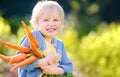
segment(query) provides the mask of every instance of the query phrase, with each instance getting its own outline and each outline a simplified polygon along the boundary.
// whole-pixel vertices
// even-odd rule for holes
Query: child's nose
[[[54,22],[53,21],[49,21],[49,26],[54,26]]]

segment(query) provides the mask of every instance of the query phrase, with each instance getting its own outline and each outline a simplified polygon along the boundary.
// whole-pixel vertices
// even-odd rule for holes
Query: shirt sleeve
[[[66,53],[66,52],[63,42],[62,44],[62,48],[61,57],[62,55],[59,67],[63,68],[64,70],[64,72],[72,73],[73,69],[73,65],[71,61],[69,59]]]

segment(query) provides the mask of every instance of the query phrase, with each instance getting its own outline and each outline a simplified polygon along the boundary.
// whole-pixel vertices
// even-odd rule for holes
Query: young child
[[[18,77],[41,77],[42,74],[55,75],[62,75],[67,72],[68,73],[72,73],[73,67],[72,63],[71,63],[66,54],[66,53],[63,42],[54,37],[60,30],[64,22],[64,13],[63,9],[57,2],[53,1],[39,1],[35,6],[33,9],[32,16],[30,21],[31,25],[36,29],[32,32],[40,44],[40,50],[44,53],[45,57],[41,59],[38,58],[35,62],[26,66],[19,68],[18,73]],[[22,46],[30,47],[27,36],[26,36],[22,39],[21,43],[21,47]]]

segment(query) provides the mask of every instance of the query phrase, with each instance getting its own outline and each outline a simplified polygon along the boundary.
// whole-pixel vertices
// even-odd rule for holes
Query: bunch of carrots
[[[42,52],[39,50],[39,46],[40,46],[38,42],[34,36],[31,32],[28,27],[24,22],[25,21],[21,21],[22,24],[25,30],[29,40],[30,46],[32,49],[31,51],[31,49],[26,47],[13,44],[3,41],[0,40],[0,44],[2,44],[13,49],[17,50],[17,51],[21,53],[17,54],[16,54],[12,56],[6,56],[2,54],[0,54],[0,58],[7,62],[9,62],[11,64],[16,64],[16,65],[12,67],[10,71],[12,72],[21,67],[32,63],[35,61],[36,61],[37,58],[43,58]]]

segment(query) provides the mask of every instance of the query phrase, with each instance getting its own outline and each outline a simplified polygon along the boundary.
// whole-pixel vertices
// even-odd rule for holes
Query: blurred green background
[[[55,0],[62,6],[65,11],[65,24],[62,31],[57,35],[57,37],[63,40],[69,57],[73,63],[74,65],[74,73],[75,77],[120,77],[120,61],[119,63],[120,57],[120,35],[119,37],[120,31],[120,0]],[[23,20],[28,24],[30,29],[33,30],[33,29],[29,22],[31,15],[32,10],[34,6],[38,1],[39,0],[0,0],[0,40],[3,40],[8,42],[13,43],[18,45],[20,41],[23,37],[25,35],[25,31],[21,25],[21,20]],[[0,77],[17,77],[17,71],[10,73],[10,71],[9,71],[13,65],[10,64],[0,59],[0,67],[1,65],[0,72]],[[13,50],[0,44],[0,53],[9,56],[16,54],[15,50]]]

